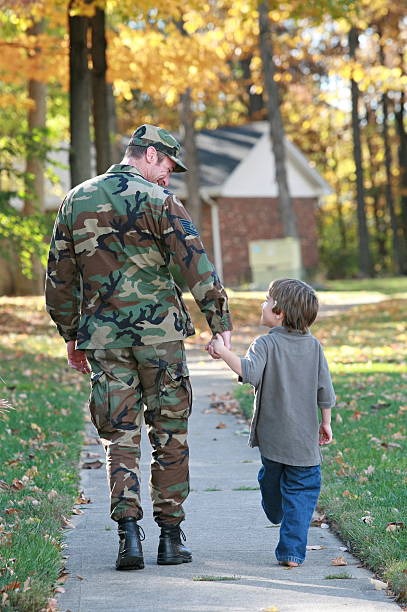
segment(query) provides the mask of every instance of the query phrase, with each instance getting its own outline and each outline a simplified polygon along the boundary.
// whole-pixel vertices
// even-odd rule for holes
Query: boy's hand
[[[211,342],[205,347],[208,352],[211,356],[211,357],[215,359],[219,359],[221,357],[220,353],[225,346],[224,340],[220,334],[216,334],[216,336],[212,338]]]
[[[325,424],[321,423],[319,430],[319,445],[325,445],[330,443],[331,442],[333,437],[332,432],[331,426],[329,424]]]

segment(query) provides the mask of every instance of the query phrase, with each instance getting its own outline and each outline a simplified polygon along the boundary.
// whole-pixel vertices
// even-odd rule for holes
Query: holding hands
[[[220,359],[222,351],[225,347],[230,350],[231,346],[231,331],[225,331],[220,334],[216,334],[209,343],[205,347],[205,351],[206,349],[213,359]]]

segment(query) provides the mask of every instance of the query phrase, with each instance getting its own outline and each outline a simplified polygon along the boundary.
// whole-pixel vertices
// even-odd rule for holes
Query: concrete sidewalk
[[[342,550],[343,544],[327,529],[311,527],[308,544],[324,547],[318,550],[309,550],[307,560],[301,568],[291,569],[280,567],[273,556],[279,529],[271,527],[260,507],[260,494],[257,489],[258,451],[247,446],[247,426],[229,414],[220,414],[209,406],[211,393],[221,394],[231,389],[233,376],[221,363],[210,360],[205,353],[190,350],[189,362],[194,392],[193,414],[190,421],[191,491],[185,506],[187,519],[182,525],[193,553],[193,563],[176,566],[157,566],[156,561],[159,530],[153,520],[148,491],[150,448],[144,431],[142,454],[142,473],[144,517],[141,524],[146,534],[144,544],[145,570],[118,573],[114,568],[118,545],[116,526],[108,517],[109,505],[105,469],[81,470],[82,488],[93,503],[81,507],[85,513],[71,518],[76,528],[67,532],[67,568],[71,577],[65,582],[65,592],[58,600],[59,610],[66,612],[188,612],[299,611],[373,611],[400,610],[399,606],[371,584],[372,574],[359,566],[358,560]],[[333,567],[330,560],[343,555],[348,563],[346,567]],[[326,579],[326,575],[339,574],[344,571],[352,575],[351,579]],[[87,451],[100,454],[100,459],[104,461],[102,446],[87,446]],[[221,423],[226,427],[216,428]]]

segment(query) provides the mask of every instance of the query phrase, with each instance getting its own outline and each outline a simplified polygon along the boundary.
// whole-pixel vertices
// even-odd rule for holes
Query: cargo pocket
[[[91,391],[89,401],[89,408],[92,422],[100,433],[102,431],[109,425],[110,427],[110,415],[108,389],[108,380],[105,372],[101,371],[96,373],[92,372],[91,377]]]
[[[192,390],[190,382],[188,369],[185,363],[176,363],[168,366],[161,374],[159,388],[159,397],[160,415],[172,418],[186,418],[190,415],[192,406]]]

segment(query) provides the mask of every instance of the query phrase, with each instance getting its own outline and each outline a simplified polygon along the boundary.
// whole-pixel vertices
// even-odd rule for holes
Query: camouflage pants
[[[89,406],[92,420],[97,429],[106,453],[107,476],[110,485],[111,517],[115,521],[125,517],[143,518],[140,496],[140,473],[139,469],[141,428],[144,416],[150,442],[153,448],[150,487],[154,517],[158,524],[177,524],[184,519],[183,503],[189,492],[189,456],[187,440],[187,425],[192,403],[192,396],[185,356],[183,341],[174,341],[148,346],[100,350],[85,350],[92,368],[91,391]]]

